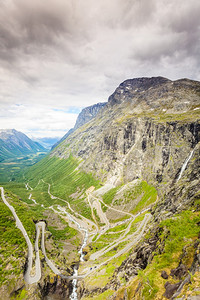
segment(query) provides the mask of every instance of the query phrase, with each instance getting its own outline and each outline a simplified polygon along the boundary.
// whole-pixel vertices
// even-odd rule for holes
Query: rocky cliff
[[[91,120],[96,117],[98,113],[107,103],[105,102],[103,103],[98,103],[94,105],[84,108],[78,116],[78,117],[75,124],[74,129],[75,130]]]
[[[162,182],[170,183],[175,179],[179,172],[181,166],[189,153],[199,142],[199,115],[200,93],[200,83],[186,79],[173,81],[160,77],[154,78],[143,78],[128,80],[122,83],[108,99],[108,105],[94,119],[77,129],[60,145],[51,155],[66,158],[71,153],[75,156],[84,159],[81,167],[86,171],[91,172],[104,181],[108,181],[114,184],[131,181],[137,178],[143,177],[147,180],[152,182],[156,185]]]

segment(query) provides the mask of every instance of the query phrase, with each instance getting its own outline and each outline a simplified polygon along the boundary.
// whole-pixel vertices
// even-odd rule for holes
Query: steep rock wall
[[[173,81],[160,77],[154,78],[141,78],[129,80],[122,83],[109,98],[108,103],[103,110],[99,111],[98,115],[89,122],[78,128],[51,154],[63,158],[68,157],[71,153],[82,161],[80,166],[84,171],[92,173],[103,181],[111,182],[115,185],[125,182],[131,181],[137,178],[143,178],[157,187],[171,184],[177,177],[181,167],[190,152],[200,140],[199,129],[200,82],[192,81],[185,79]]]

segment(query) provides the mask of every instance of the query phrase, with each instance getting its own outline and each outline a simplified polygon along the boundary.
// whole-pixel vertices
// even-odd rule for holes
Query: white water
[[[80,255],[80,261],[82,261],[83,263],[84,259],[84,255],[83,250],[87,243],[88,237],[88,232],[85,228],[84,230],[85,234],[84,238],[83,243],[79,251]]]
[[[72,284],[73,288],[72,293],[70,297],[71,300],[78,300],[77,293],[77,279],[73,279]],[[78,268],[75,264],[73,275],[73,276],[77,276],[78,274]]]
[[[80,261],[84,261],[84,255],[83,250],[87,243],[88,237],[88,230],[80,226],[80,225],[66,210],[62,207],[58,205],[58,209],[64,212],[68,216],[69,220],[76,224],[79,229],[85,233],[84,239],[81,247],[79,251],[80,255]],[[78,300],[77,295],[77,279],[73,279],[72,284],[73,288],[72,293],[70,297],[71,300]],[[78,268],[75,264],[74,269],[73,276],[78,276]]]
[[[186,168],[188,163],[192,156],[194,152],[194,149],[193,149],[190,154],[185,161],[186,162],[184,162],[179,175],[177,179],[177,183],[178,182],[180,178],[181,178],[183,173]]]

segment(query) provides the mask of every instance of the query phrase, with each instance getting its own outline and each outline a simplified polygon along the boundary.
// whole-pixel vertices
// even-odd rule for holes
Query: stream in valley
[[[78,228],[80,231],[84,232],[84,237],[83,242],[79,251],[80,257],[80,262],[83,262],[84,260],[84,255],[85,255],[83,251],[84,247],[86,246],[89,234],[88,235],[88,230],[80,225],[66,210],[66,209],[58,205],[58,209],[66,214],[70,221],[74,223]],[[78,279],[74,278],[72,281],[72,285],[73,289],[72,290],[72,294],[70,295],[70,299],[73,300],[78,300],[77,289],[77,285]],[[73,276],[78,276],[78,264],[76,264],[74,265]]]
[[[80,261],[84,261],[84,255],[85,255],[83,251],[83,250],[87,243],[88,237],[88,230],[80,227],[80,229],[84,231],[85,233],[84,239],[81,247],[79,251],[80,255]],[[77,293],[77,281],[78,281],[77,279],[73,279],[72,284],[73,288],[72,293],[70,297],[71,300],[78,300]],[[73,276],[78,276],[78,265],[75,265],[74,268]]]

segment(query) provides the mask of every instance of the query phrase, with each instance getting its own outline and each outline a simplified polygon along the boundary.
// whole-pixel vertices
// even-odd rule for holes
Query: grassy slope
[[[61,159],[54,157],[51,158],[48,156],[37,164],[30,168],[28,172],[25,173],[25,177],[29,180],[31,186],[36,186],[39,179],[43,179],[47,182],[51,184],[51,192],[57,196],[65,199],[77,190],[77,187],[86,189],[92,185],[96,187],[99,186],[98,182],[89,174],[76,170],[79,164],[75,158],[71,156],[67,159]]]
[[[100,186],[98,181],[94,179],[92,175],[83,172],[77,169],[79,162],[75,158],[71,156],[67,159],[61,159],[54,157],[51,158],[48,156],[41,161],[35,165],[30,168],[26,173],[25,171],[25,176],[31,187],[33,187],[33,197],[41,203],[48,206],[55,204],[66,205],[64,202],[50,198],[47,192],[48,190],[48,185],[41,182],[38,184],[39,180],[43,179],[47,183],[51,184],[50,192],[55,196],[68,201],[71,203],[72,207],[78,211],[86,217],[91,218],[90,210],[88,206],[87,201],[84,200],[85,196],[85,190],[91,186],[95,186],[96,188]],[[73,198],[69,196],[77,192],[78,192],[78,196]]]
[[[27,250],[27,246],[24,238],[20,230],[16,227],[14,218],[11,212],[1,199],[0,204],[0,246],[1,244],[0,253],[0,282],[1,284],[5,282],[11,278],[18,275],[23,274],[23,269],[25,262],[25,253]],[[14,207],[28,234],[33,243],[35,236],[35,226],[33,221],[42,216],[37,212],[33,212],[29,207],[10,192],[6,191],[5,195],[10,204]]]
[[[192,211],[185,211],[180,214],[176,215],[172,218],[165,220],[160,223],[161,235],[157,247],[158,250],[154,253],[154,257],[152,261],[145,270],[139,271],[138,276],[133,279],[131,283],[127,286],[122,287],[118,292],[116,299],[120,299],[120,295],[123,297],[126,289],[127,295],[127,299],[143,299],[147,300],[156,299],[167,299],[163,297],[165,290],[164,286],[166,282],[175,283],[180,281],[177,279],[173,279],[170,275],[168,280],[163,279],[160,272],[165,271],[169,274],[171,269],[178,267],[181,258],[182,256],[182,263],[190,269],[195,251],[194,245],[198,238],[199,232],[199,228],[198,224],[200,220],[200,212],[193,213]],[[192,278],[192,287],[198,286],[199,282],[196,277]],[[164,241],[165,244],[163,253],[159,253],[159,245]],[[186,254],[183,258],[183,250],[183,248]],[[140,287],[137,293],[136,292],[139,285]]]
[[[156,201],[157,197],[157,190],[152,186],[148,184],[144,181],[141,181],[130,189],[130,188],[123,193],[123,195],[119,196],[123,199],[119,199],[116,195],[119,190],[120,190],[121,186],[113,188],[103,195],[103,199],[105,203],[109,205],[114,204],[119,205],[123,203],[124,204],[131,202],[129,201],[134,201],[138,198],[140,198],[140,200],[135,206],[131,212],[131,213],[135,214],[148,206]]]
[[[29,167],[34,164],[36,163],[43,158],[46,154],[42,153],[39,153],[35,154],[31,154],[24,156],[19,156],[21,157],[7,159],[2,162],[0,162],[0,183],[4,183],[6,182],[18,180],[18,179],[27,167]]]

